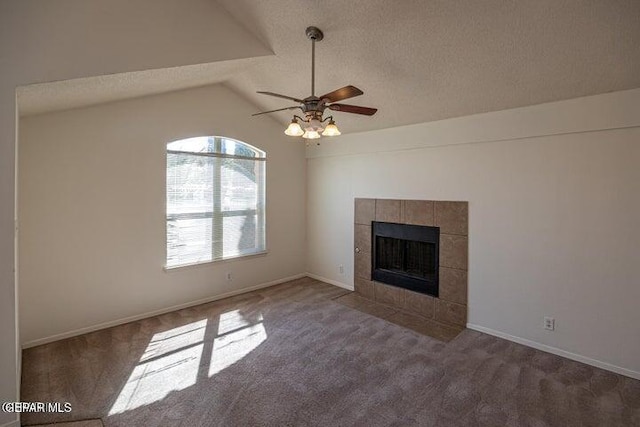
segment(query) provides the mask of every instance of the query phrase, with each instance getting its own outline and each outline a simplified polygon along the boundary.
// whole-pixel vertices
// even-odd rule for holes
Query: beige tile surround
[[[461,329],[466,325],[467,317],[468,226],[468,202],[458,201],[404,200],[390,199],[373,199],[355,198],[354,250],[354,281],[356,293],[366,298],[424,317],[426,321],[434,321]],[[439,278],[439,298],[380,283],[371,280],[371,221],[377,221],[440,227]]]

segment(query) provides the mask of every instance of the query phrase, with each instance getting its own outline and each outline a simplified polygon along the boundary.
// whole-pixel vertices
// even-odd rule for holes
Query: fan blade
[[[328,105],[329,109],[336,111],[351,113],[366,115],[370,116],[375,114],[378,110],[376,108],[372,108],[352,105],[342,104],[332,104]]]
[[[358,96],[363,94],[363,91],[352,85],[348,85],[319,97],[321,99],[326,99],[328,103],[335,102],[354,97]]]
[[[303,103],[303,100],[285,95],[277,94],[277,93],[261,91],[257,91],[257,93],[282,98],[291,100],[299,103]]]
[[[251,115],[254,116],[271,113],[280,111],[291,110],[298,108],[301,108],[298,106],[290,106],[292,107],[287,107],[273,110],[261,112],[253,114]]]

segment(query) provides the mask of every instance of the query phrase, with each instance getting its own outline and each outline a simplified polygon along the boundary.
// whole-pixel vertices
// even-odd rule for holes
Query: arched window
[[[165,264],[168,268],[256,254],[265,251],[265,175],[266,157],[265,152],[243,142],[224,137],[208,136],[178,140],[167,144],[166,227],[167,255]]]

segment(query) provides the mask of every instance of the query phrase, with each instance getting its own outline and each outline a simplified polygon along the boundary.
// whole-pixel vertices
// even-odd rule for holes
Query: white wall
[[[308,149],[308,272],[352,286],[353,274],[353,201],[355,197],[448,200],[469,200],[469,325],[540,347],[544,345],[573,353],[575,357],[640,378],[640,309],[640,226],[640,89],[380,131],[343,136]],[[550,333],[542,328],[543,315],[556,317],[556,330]],[[345,264],[345,274],[340,276],[338,265]]]
[[[249,117],[256,109],[225,87],[217,85],[98,106],[23,118],[20,125],[19,158],[19,187],[20,265],[19,276],[21,340],[28,345],[53,336],[210,297],[305,273],[305,175],[304,144],[286,137],[280,125],[269,117]],[[267,152],[267,255],[165,271],[165,222],[166,142],[198,135],[223,135],[247,142]],[[232,282],[226,281],[226,272],[232,272]]]
[[[15,275],[15,205],[16,114],[15,90],[17,86],[34,83],[165,67],[171,67],[252,57],[271,54],[264,44],[238,25],[234,19],[215,2],[208,0],[189,0],[187,8],[185,0],[138,0],[134,2],[126,0],[116,0],[106,3],[102,0],[0,0],[0,182],[0,401],[17,400],[19,392],[17,298]],[[17,420],[17,414],[0,412],[0,425]]]

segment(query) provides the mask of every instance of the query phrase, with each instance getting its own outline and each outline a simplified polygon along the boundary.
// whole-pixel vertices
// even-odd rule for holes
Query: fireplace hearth
[[[436,297],[438,296],[439,238],[440,232],[438,227],[379,222],[373,221],[372,226],[372,280],[430,295]]]

